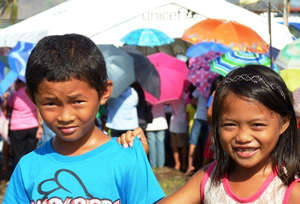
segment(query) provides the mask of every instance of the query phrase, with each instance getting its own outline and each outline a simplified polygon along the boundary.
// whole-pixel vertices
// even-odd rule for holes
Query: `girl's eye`
[[[267,126],[265,124],[261,123],[254,123],[253,126],[256,127],[262,127]]]
[[[232,127],[237,125],[233,123],[232,123],[223,123],[222,126],[225,127]]]

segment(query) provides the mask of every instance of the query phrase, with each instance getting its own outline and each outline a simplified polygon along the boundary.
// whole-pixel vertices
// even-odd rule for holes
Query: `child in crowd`
[[[171,137],[170,136],[171,147],[172,147],[174,163],[175,163],[174,167],[176,170],[180,170],[185,171],[187,167],[188,139],[189,141],[188,134],[188,126],[186,113],[184,100],[181,98],[182,99],[175,100],[170,103],[172,107],[172,114],[170,120],[170,124],[169,129]]]
[[[126,149],[119,145],[116,138],[111,138],[103,133],[100,129],[95,126],[95,118],[100,105],[104,105],[110,96],[113,84],[107,78],[105,62],[100,51],[94,43],[86,37],[74,34],[49,36],[39,41],[30,55],[26,69],[27,92],[38,109],[43,120],[51,130],[55,132],[56,136],[44,145],[21,158],[11,177],[3,202],[4,204],[35,203],[103,203],[109,204],[130,203],[154,203],[163,198],[164,194],[156,179],[148,162],[147,157],[140,141],[135,141],[131,148]]]
[[[164,104],[157,104],[152,106],[152,114],[153,118],[152,122],[147,124],[146,131],[146,133],[149,145],[149,160],[152,168],[162,168],[165,164],[166,153],[165,148],[165,140],[166,130],[168,129],[168,125],[164,108]]]
[[[160,201],[159,203],[173,204],[186,203],[192,204],[201,203],[282,203],[297,204],[300,200],[300,148],[300,140],[296,132],[296,116],[286,85],[277,73],[267,67],[258,65],[249,65],[230,72],[218,86],[214,96],[212,122],[216,155],[216,160],[197,172],[182,188],[170,196]]]
[[[208,99],[203,96],[202,95],[198,89],[195,89],[192,93],[193,98],[192,100],[196,101],[193,103],[197,103],[196,108],[196,112],[194,115],[194,119],[189,140],[189,153],[188,151],[189,159],[189,164],[186,173],[186,175],[188,175],[196,170],[199,170],[202,165],[203,156],[203,152],[208,133],[207,111],[207,100]],[[198,154],[200,158],[198,162],[194,162],[194,158],[196,158],[195,152],[196,148],[201,150]]]

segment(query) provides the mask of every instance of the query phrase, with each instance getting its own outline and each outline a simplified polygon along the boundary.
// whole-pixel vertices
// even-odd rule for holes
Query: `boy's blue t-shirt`
[[[114,139],[87,153],[77,156],[64,156],[57,153],[53,150],[50,141],[40,148],[24,156],[18,164],[10,180],[4,199],[3,204],[17,204],[24,203],[38,204],[47,203],[51,204],[80,203],[130,204],[147,204],[154,203],[161,199],[165,196],[150,166],[146,155],[140,141],[136,138],[133,147],[129,148],[124,148]]]

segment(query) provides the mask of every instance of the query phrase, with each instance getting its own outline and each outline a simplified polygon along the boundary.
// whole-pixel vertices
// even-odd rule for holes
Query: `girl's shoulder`
[[[298,204],[300,200],[300,179],[297,179],[291,183],[287,189],[284,202],[282,203],[296,204],[296,203]]]

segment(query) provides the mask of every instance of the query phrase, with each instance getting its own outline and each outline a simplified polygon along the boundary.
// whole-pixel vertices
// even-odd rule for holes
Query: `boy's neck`
[[[80,140],[72,141],[64,141],[56,137],[52,140],[52,144],[53,148],[57,153],[68,156],[76,156],[84,154],[102,145],[110,140],[111,138],[103,133],[102,131],[95,127],[95,128],[92,133],[89,137],[81,138]]]

